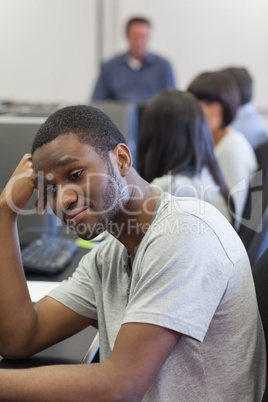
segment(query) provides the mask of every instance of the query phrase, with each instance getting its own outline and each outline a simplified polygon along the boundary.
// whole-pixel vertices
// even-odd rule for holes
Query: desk
[[[28,359],[11,361],[0,358],[0,368],[24,368],[55,364],[69,364],[80,363],[96,334],[97,330],[93,327],[89,327],[68,339],[50,347]],[[62,272],[54,276],[27,275],[27,280],[42,280],[61,281],[71,276],[82,256],[86,254],[89,250],[79,248],[71,264]]]

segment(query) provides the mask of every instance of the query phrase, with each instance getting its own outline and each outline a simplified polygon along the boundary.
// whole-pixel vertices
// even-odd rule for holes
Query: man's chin
[[[73,232],[80,238],[84,240],[92,240],[96,238],[98,236],[104,232],[104,230],[102,231],[83,232],[79,232],[81,231],[74,229],[76,228],[72,228]]]
[[[109,224],[108,220],[100,221],[101,220],[96,220],[96,222],[80,222],[77,224],[72,225],[68,225],[68,228],[74,232],[77,236],[84,240],[92,240],[92,239],[106,231],[109,225]]]
[[[93,239],[95,238],[93,237],[97,237],[91,234],[80,234],[76,232],[76,235],[80,238],[84,240],[87,240],[88,241]]]

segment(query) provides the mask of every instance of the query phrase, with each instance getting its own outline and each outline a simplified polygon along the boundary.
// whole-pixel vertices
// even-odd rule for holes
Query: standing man
[[[171,65],[167,60],[155,54],[149,53],[147,48],[149,39],[150,29],[150,21],[144,18],[136,17],[130,19],[126,25],[126,37],[129,47],[126,53],[121,54],[104,63],[92,96],[92,100],[109,100],[129,101],[141,104],[145,103],[161,90],[175,87],[175,81]]]

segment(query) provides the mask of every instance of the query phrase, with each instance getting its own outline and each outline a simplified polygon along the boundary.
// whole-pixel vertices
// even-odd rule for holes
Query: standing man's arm
[[[176,88],[176,83],[173,70],[171,65],[169,61],[168,60],[164,60],[165,65],[163,70],[162,79],[162,85],[163,89],[169,89]]]
[[[101,71],[95,86],[92,96],[92,100],[94,101],[110,99],[109,86],[109,80],[107,68],[104,64],[101,69]]]

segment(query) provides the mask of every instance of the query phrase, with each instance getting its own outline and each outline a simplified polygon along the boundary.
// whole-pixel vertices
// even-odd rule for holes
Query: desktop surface
[[[94,327],[89,327],[65,340],[42,351],[27,359],[13,360],[5,359],[0,356],[0,369],[6,369],[4,368],[12,369],[36,367],[47,365],[70,364],[80,364],[82,361],[90,345],[94,339],[97,331]],[[98,352],[96,358],[92,362],[98,361]]]

